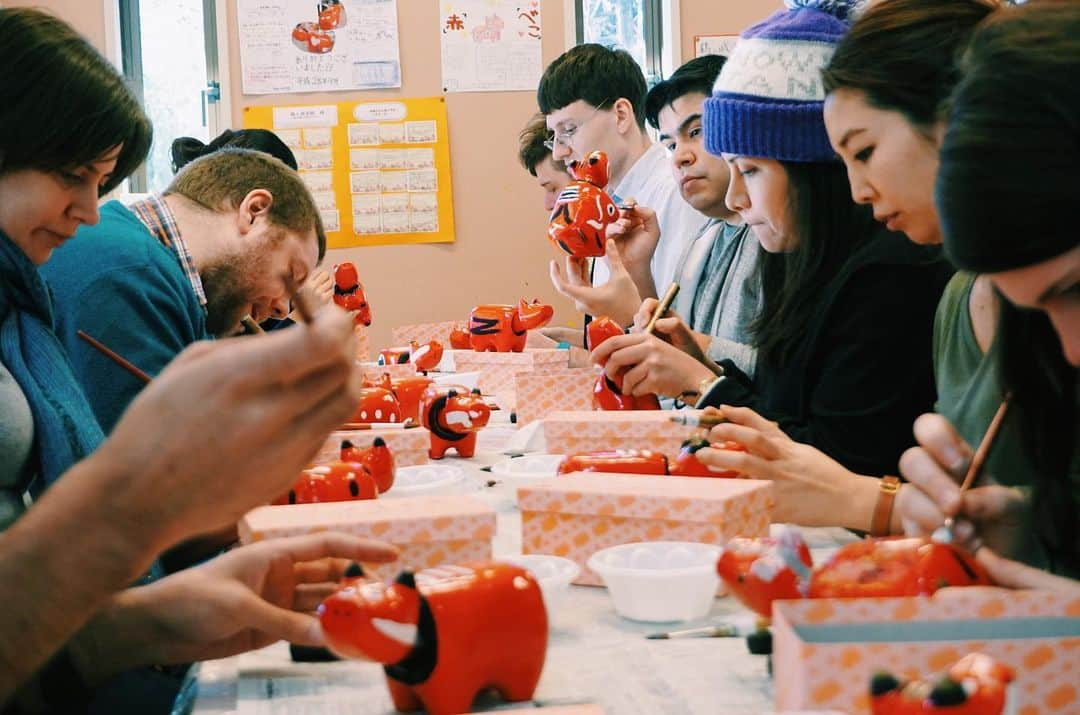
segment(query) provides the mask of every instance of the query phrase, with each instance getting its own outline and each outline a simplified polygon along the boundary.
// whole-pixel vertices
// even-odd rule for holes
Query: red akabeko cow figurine
[[[418,372],[427,372],[433,370],[440,364],[444,353],[444,349],[442,343],[436,340],[432,340],[422,345],[414,341],[410,342],[409,353],[409,362],[411,362]]]
[[[648,475],[666,475],[668,471],[668,460],[664,454],[647,450],[612,450],[568,455],[560,463],[557,469],[557,474],[567,474],[575,472],[597,472]]]
[[[970,653],[951,666],[945,676],[932,682],[915,680],[903,683],[891,674],[884,672],[875,673],[871,681],[871,715],[1000,715],[1004,712],[1007,686],[1015,677],[1014,670],[983,653]]]
[[[475,454],[477,434],[488,423],[491,409],[483,399],[478,389],[468,392],[460,392],[456,389],[433,385],[426,390],[420,406],[422,425],[431,432],[429,455],[430,459],[442,459],[449,448],[454,448],[460,457],[469,458]]]
[[[684,441],[671,469],[672,475],[720,478],[732,478],[740,476],[740,472],[733,470],[727,470],[706,465],[699,460],[697,454],[702,449],[708,447],[720,450],[746,452],[746,447],[738,442],[728,441],[717,443],[711,443],[703,437],[695,436]]]
[[[592,151],[583,162],[572,161],[568,168],[574,180],[562,190],[557,199],[549,220],[548,235],[550,240],[567,253],[578,258],[605,256],[606,227],[620,218],[618,208],[604,189],[608,182],[608,157],[603,151]]]
[[[361,399],[356,412],[351,421],[355,423],[398,423],[403,421],[403,417],[400,404],[392,391],[383,387],[366,387],[361,390]]]
[[[470,343],[474,351],[515,352],[523,352],[526,342],[526,334],[528,330],[543,327],[551,320],[554,310],[551,305],[542,304],[535,299],[531,304],[522,299],[517,306],[493,304],[480,305],[473,309],[470,316]]]
[[[465,327],[459,324],[455,324],[449,335],[449,342],[452,349],[463,349],[465,350],[472,349],[470,332]]]
[[[622,394],[622,378],[611,379],[602,371],[593,389],[593,407],[597,410],[613,411],[620,410],[660,410],[659,401],[655,395],[649,394],[640,396],[626,395]],[[604,315],[591,320],[586,331],[586,343],[590,352],[606,340],[617,335],[622,335],[626,332],[615,322]]]
[[[381,437],[375,437],[370,448],[357,448],[350,440],[342,440],[340,447],[340,461],[345,462],[352,462],[359,463],[368,469],[374,479],[380,494],[389,490],[393,485],[396,472],[395,462],[392,452]]]
[[[374,477],[368,467],[358,462],[338,461],[304,470],[288,493],[273,501],[273,505],[321,503],[371,499],[377,498],[379,490]]]
[[[334,279],[335,283],[333,301],[348,312],[355,312],[355,323],[370,326],[372,322],[372,313],[362,285],[359,281],[357,269],[352,262],[344,262],[334,267]]]
[[[401,712],[422,708],[433,715],[448,715],[468,712],[478,693],[493,688],[507,701],[523,701],[532,698],[546,658],[548,627],[546,610],[538,583],[528,571],[508,563],[485,563],[442,566],[415,574],[403,570],[392,584],[350,578],[317,609],[329,649],[344,657],[368,659],[383,663],[393,704]]]

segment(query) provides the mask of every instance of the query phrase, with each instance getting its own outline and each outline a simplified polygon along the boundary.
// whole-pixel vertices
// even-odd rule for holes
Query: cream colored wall
[[[547,261],[556,255],[544,236],[545,216],[536,182],[516,162],[516,134],[535,108],[535,95],[530,92],[466,93],[447,95],[457,242],[450,244],[370,247],[329,251],[326,262],[356,261],[375,311],[370,344],[376,349],[389,343],[390,328],[398,324],[466,318],[470,308],[478,302],[511,302],[522,296],[550,301],[557,307],[556,324],[580,324],[580,315],[551,288]],[[437,0],[398,0],[403,86],[400,90],[349,93],[266,96],[242,96],[238,82],[240,75],[239,52],[235,38],[235,2],[228,2],[229,68],[234,81],[231,110],[234,126],[240,126],[244,104],[283,104],[409,96],[438,96],[441,92]],[[778,0],[682,0],[680,7],[683,61],[692,57],[694,34],[734,34],[781,6]],[[32,5],[48,8],[72,24],[100,49],[105,50],[104,2],[100,0],[4,0],[6,5]],[[564,0],[541,0],[544,26],[543,59],[548,63],[564,50]]]
[[[719,35],[736,34],[782,7],[781,0],[680,0],[680,17],[682,58],[684,62],[694,57],[694,35]]]

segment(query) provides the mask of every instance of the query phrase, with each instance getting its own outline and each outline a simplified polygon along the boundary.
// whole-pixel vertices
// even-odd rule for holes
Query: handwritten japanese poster
[[[455,238],[445,97],[312,105],[244,107],[244,127],[271,129],[291,148],[297,159],[299,171],[319,208],[330,248],[407,243],[453,242]]]
[[[727,57],[731,55],[739,38],[739,35],[696,35],[694,38],[695,54],[695,58],[710,55],[721,55]]]
[[[243,94],[262,94],[338,91],[395,87],[401,87],[397,13],[397,0],[237,0],[237,14]]]
[[[446,92],[535,90],[542,73],[540,0],[441,0],[440,25],[443,86]]]

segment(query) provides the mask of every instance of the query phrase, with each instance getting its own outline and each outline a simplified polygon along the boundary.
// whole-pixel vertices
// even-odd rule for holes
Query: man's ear
[[[633,106],[629,100],[625,98],[618,98],[613,104],[611,108],[615,112],[617,124],[617,128],[620,134],[625,134],[637,125],[636,117],[634,113]]]
[[[273,203],[273,195],[266,189],[253,189],[243,199],[238,209],[237,218],[239,231],[242,235],[247,233],[255,223],[257,218],[266,217]]]

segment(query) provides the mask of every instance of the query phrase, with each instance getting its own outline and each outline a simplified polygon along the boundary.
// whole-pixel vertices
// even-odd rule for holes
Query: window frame
[[[679,4],[680,0],[639,0],[642,4],[643,28],[643,35],[646,51],[646,66],[642,68],[647,83],[650,87],[662,78],[670,75],[682,62]],[[565,0],[565,13],[566,49],[584,43],[584,0]]]

